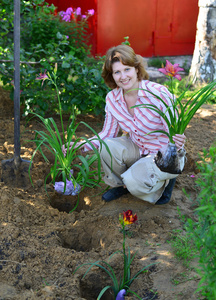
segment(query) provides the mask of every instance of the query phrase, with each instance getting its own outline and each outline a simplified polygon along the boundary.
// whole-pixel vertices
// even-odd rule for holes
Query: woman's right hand
[[[67,147],[68,145],[67,144],[62,146],[62,151],[65,157],[67,152]],[[77,142],[75,146],[74,145],[74,149],[78,148],[83,142]],[[74,143],[75,142],[70,142],[69,147],[69,151],[71,149]],[[78,149],[82,151],[84,150],[84,144],[83,146]]]

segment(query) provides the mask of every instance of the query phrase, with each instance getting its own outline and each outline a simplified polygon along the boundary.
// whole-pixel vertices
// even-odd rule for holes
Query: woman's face
[[[112,68],[113,72],[112,75],[115,82],[117,86],[122,88],[125,91],[132,90],[130,89],[138,88],[139,86],[137,75],[138,70],[134,67],[128,66],[129,65],[124,65],[120,62],[116,62],[112,64]]]

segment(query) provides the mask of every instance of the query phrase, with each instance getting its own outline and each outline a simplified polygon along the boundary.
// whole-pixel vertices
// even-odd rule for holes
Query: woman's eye
[[[119,72],[120,71],[115,71],[114,74],[118,74]]]
[[[131,69],[129,68],[124,69],[127,71],[128,71]]]

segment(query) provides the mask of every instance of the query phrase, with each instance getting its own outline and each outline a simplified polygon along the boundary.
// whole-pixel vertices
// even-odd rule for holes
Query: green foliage
[[[164,66],[166,63],[166,59],[163,57],[162,57],[156,56],[158,57],[150,58],[148,61],[148,66],[151,67],[160,68],[164,67]]]
[[[129,36],[125,36],[127,37],[124,37],[124,42],[121,43],[129,46],[131,45],[129,41]]]
[[[167,104],[162,98],[149,91],[144,89],[148,93],[152,95],[156,98],[160,100],[166,109],[166,112],[161,111],[160,107],[153,104],[141,104],[132,107],[137,107],[139,106],[149,108],[157,113],[163,118],[166,123],[168,127],[168,132],[162,130],[158,130],[150,132],[151,133],[156,132],[160,132],[168,136],[169,140],[173,143],[172,137],[176,134],[183,134],[187,126],[197,111],[208,99],[214,93],[214,89],[216,85],[216,81],[214,81],[204,86],[190,96],[189,99],[185,100],[185,95],[188,89],[184,90],[179,97],[175,98],[174,94],[170,99],[171,105]],[[173,78],[171,78],[171,91],[173,95],[173,90],[172,86]]]
[[[181,230],[173,230],[172,234],[171,232],[171,237],[168,243],[170,243],[175,254],[178,259],[183,262],[183,264],[187,267],[189,267],[190,263],[194,257],[196,250],[194,246],[193,242],[190,237]]]
[[[197,167],[200,169],[200,176],[196,183],[200,188],[200,192],[197,199],[197,204],[198,206],[195,210],[195,219],[188,219],[187,231],[193,241],[198,253],[199,265],[198,271],[201,277],[198,290],[209,300],[215,300],[216,298],[216,224],[216,184],[215,186],[216,178],[216,146],[214,145],[208,151],[204,149],[204,155],[202,159],[202,163]]]
[[[176,79],[173,79],[171,83],[171,81],[167,81],[163,84],[170,90],[172,90],[173,94],[177,97],[180,97],[183,92],[184,94],[184,99],[192,97],[192,95],[200,90],[204,85],[194,85],[193,86],[192,81],[193,80],[189,81],[188,77],[185,77],[180,81]],[[214,91],[208,98],[206,101],[206,103],[208,103],[212,104],[216,102],[216,91]]]
[[[105,85],[101,75],[101,71],[103,62],[103,58],[98,57],[97,59],[90,57],[90,48],[88,45],[88,36],[87,32],[88,26],[87,20],[77,19],[70,22],[63,21],[60,16],[54,14],[55,7],[41,0],[32,2],[28,1],[21,1],[21,41],[20,58],[21,62],[20,69],[20,99],[24,112],[25,117],[32,112],[38,113],[42,116],[58,111],[58,105],[52,88],[44,85],[42,92],[41,87],[39,82],[35,80],[37,74],[46,70],[51,73],[55,63],[58,63],[58,73],[61,79],[61,84],[59,87],[62,97],[62,110],[67,113],[71,111],[72,106],[82,113],[87,113],[91,112],[98,114],[104,111],[105,101],[105,96],[109,90]],[[2,37],[0,40],[0,59],[2,62],[0,65],[0,76],[4,87],[11,91],[11,97],[13,100],[13,74],[14,70],[13,59],[13,1],[2,0],[0,11],[0,17],[3,25],[0,31]]]
[[[172,278],[171,282],[175,285],[178,285],[188,281],[197,279],[197,275],[193,276],[189,276],[191,275],[187,272],[189,271],[185,272],[179,273],[173,278]]]

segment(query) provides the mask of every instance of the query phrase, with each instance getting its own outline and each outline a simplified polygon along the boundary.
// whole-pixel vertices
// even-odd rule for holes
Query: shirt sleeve
[[[119,130],[119,124],[118,122],[111,112],[109,106],[108,101],[105,108],[106,116],[105,114],[105,119],[102,131],[99,133],[98,134],[99,138],[102,140],[109,137],[112,138],[117,137]],[[89,141],[92,143],[86,143],[84,147],[84,152],[94,149],[92,147],[92,145],[97,148],[99,147],[100,143],[100,142],[97,136],[95,134],[95,136],[89,139]]]

